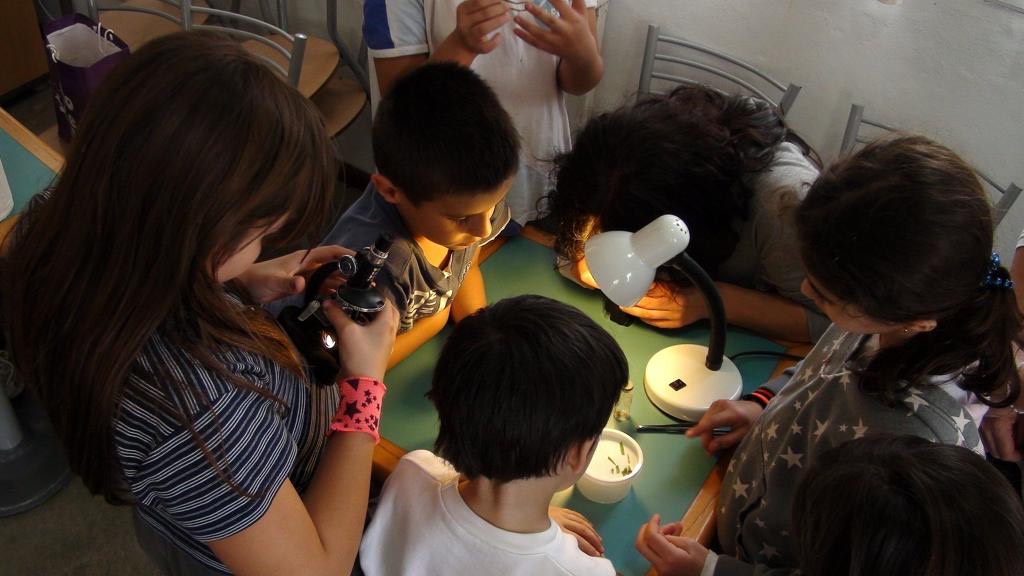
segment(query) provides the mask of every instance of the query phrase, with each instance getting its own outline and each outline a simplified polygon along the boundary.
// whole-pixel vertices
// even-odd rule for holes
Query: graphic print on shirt
[[[411,293],[407,303],[405,313],[400,322],[400,331],[404,332],[412,327],[416,319],[435,315],[447,306],[452,297],[453,291],[451,290],[444,292],[433,290],[421,291],[415,290]]]

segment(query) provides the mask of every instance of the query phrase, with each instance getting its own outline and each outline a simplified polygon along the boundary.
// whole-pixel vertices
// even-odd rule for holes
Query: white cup
[[[633,481],[640,473],[643,463],[643,453],[638,443],[628,435],[614,428],[605,428],[599,437],[598,445],[586,471],[577,482],[576,486],[584,496],[595,502],[608,504],[620,501],[628,494]]]

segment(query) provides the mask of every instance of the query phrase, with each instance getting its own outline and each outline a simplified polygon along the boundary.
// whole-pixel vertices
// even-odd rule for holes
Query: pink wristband
[[[340,377],[337,383],[339,388],[341,399],[339,407],[329,428],[328,435],[335,431],[344,432],[362,432],[372,435],[376,444],[380,439],[378,432],[383,398],[387,389],[384,383],[376,379],[365,377]]]

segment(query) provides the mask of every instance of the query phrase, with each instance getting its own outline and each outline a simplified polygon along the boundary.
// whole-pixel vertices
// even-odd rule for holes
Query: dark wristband
[[[741,396],[741,400],[752,401],[759,405],[762,409],[766,408],[769,402],[774,398],[775,394],[773,391],[766,387],[762,386],[751,393]]]

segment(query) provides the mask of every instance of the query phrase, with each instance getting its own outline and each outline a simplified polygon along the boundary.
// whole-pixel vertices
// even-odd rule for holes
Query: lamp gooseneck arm
[[[681,253],[667,264],[682,272],[700,291],[708,307],[711,329],[709,347],[705,365],[709,370],[716,371],[722,367],[726,336],[726,318],[723,301],[714,282],[702,267],[685,253]]]

